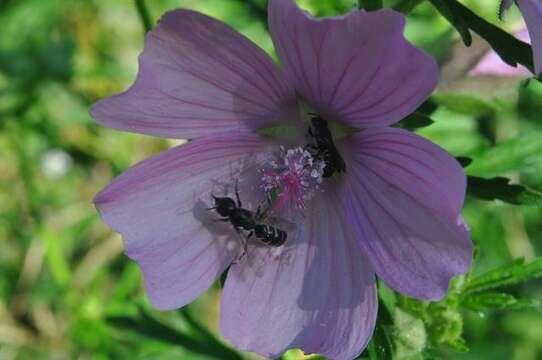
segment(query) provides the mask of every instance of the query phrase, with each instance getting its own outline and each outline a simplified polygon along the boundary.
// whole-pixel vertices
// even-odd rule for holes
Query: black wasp
[[[218,221],[230,222],[238,233],[242,230],[251,231],[245,240],[249,240],[253,235],[265,244],[276,247],[283,245],[287,238],[287,232],[267,224],[262,223],[266,213],[261,211],[261,206],[258,206],[256,213],[243,208],[236,183],[235,192],[237,203],[231,197],[217,197],[213,195],[214,207],[209,210],[215,210],[220,215],[224,217]]]
[[[315,143],[308,146],[309,149],[313,150],[312,155],[316,158],[322,160],[325,164],[323,175],[324,178],[330,177],[336,172],[346,172],[346,164],[338,151],[333,141],[332,135],[326,120],[325,120],[316,114],[311,114],[311,125],[308,131],[309,135],[314,138]]]

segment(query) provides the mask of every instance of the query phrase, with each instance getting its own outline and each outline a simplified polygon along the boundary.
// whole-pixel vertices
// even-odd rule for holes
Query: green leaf
[[[385,308],[388,313],[389,314],[393,313],[397,303],[397,298],[395,292],[390,288],[382,281],[378,278],[378,296]],[[384,310],[379,305],[379,314]]]
[[[450,6],[449,1],[445,0],[430,0],[431,4],[454,26],[461,36],[463,42],[466,46],[470,46],[472,43],[472,37],[470,33],[469,29],[466,23],[461,16],[452,10]]]
[[[37,232],[37,236],[41,238],[44,244],[46,257],[48,266],[56,283],[61,286],[67,286],[71,278],[71,272],[68,261],[63,251],[62,246],[61,237],[50,229],[42,227]]]
[[[474,294],[466,296],[461,299],[461,304],[465,307],[474,311],[478,311],[492,309],[518,309],[528,307],[535,307],[538,305],[538,301],[531,299],[517,299],[512,295],[504,293],[486,293],[482,294]]]
[[[528,281],[542,276],[542,258],[538,258],[527,264],[524,263],[524,258],[519,258],[505,265],[477,276],[472,276],[464,289],[463,293],[472,293],[504,286],[516,284]]]
[[[455,339],[447,342],[446,345],[452,349],[457,352],[465,353],[469,351],[470,350],[465,341],[463,338],[457,338]]]
[[[394,347],[393,340],[394,322],[391,314],[395,312],[396,298],[394,291],[388,287],[382,282],[382,281],[378,280],[378,298],[379,296],[378,314],[374,332],[370,342],[365,350],[357,359],[363,359],[380,360],[393,359]]]
[[[393,9],[397,11],[402,13],[407,14],[413,10],[414,8],[426,0],[401,0],[394,4]]]
[[[527,85],[519,87],[518,110],[521,116],[534,123],[539,123],[540,119],[540,115],[542,112],[542,83],[534,81],[530,81]]]
[[[377,325],[374,331],[373,336],[367,347],[367,351],[369,355],[369,359],[374,360],[389,360],[393,359],[393,343],[390,335],[385,327]]]
[[[432,95],[432,99],[438,104],[448,109],[457,113],[476,116],[483,116],[495,114],[495,108],[488,102],[473,96],[462,94],[440,92]]]
[[[179,310],[180,314],[189,326],[197,333],[200,338],[206,339],[206,341],[209,345],[220,349],[224,352],[228,353],[233,351],[221,344],[209,330],[205,327],[200,324],[194,317],[190,311],[189,307],[185,307]]]
[[[414,130],[420,128],[427,127],[435,122],[428,116],[418,112],[414,112],[397,123],[396,126],[400,128],[410,130]]]
[[[429,98],[420,105],[415,111],[416,112],[428,116],[432,115],[438,108],[439,105],[433,100]]]
[[[490,177],[499,175],[511,171],[519,170],[540,161],[540,153],[542,153],[542,135],[533,132],[530,134],[510,139],[480,153],[472,156],[474,161],[469,168],[468,173],[472,175]]]
[[[499,200],[516,205],[525,205],[542,206],[542,193],[531,189],[525,186],[517,184],[509,184],[510,179],[503,177],[497,177],[488,179],[474,176],[468,176],[467,183],[467,195],[485,200]]]
[[[468,157],[459,156],[455,158],[461,165],[464,168],[468,166],[472,163],[472,159]]]
[[[376,10],[382,8],[382,0],[359,0],[358,3],[358,7],[367,11],[371,11]]]
[[[503,30],[490,23],[474,13],[456,0],[441,0],[444,4],[445,2],[455,18],[460,18],[463,23],[487,41],[504,62],[515,67],[518,63],[533,71],[533,53],[530,45],[517,39]]]
[[[157,320],[144,311],[140,311],[140,315],[136,317],[121,316],[107,317],[108,324],[124,331],[132,331],[139,335],[176,346],[181,346],[195,353],[202,354],[219,359],[241,360],[243,358],[233,350],[223,345],[218,341],[207,331],[201,332],[201,326],[199,329],[200,334],[207,335],[205,338],[195,338]]]

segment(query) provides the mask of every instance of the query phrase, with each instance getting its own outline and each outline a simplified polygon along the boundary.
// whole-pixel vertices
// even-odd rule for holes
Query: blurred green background
[[[89,106],[98,99],[126,89],[137,72],[137,56],[143,47],[144,28],[133,1],[63,0],[0,0],[0,359],[112,359],[157,358],[163,359],[258,358],[249,354],[238,354],[222,341],[217,331],[220,284],[185,309],[168,313],[153,311],[147,303],[138,268],[123,255],[122,239],[101,222],[92,204],[92,197],[115,176],[137,162],[176,144],[172,141],[115,131],[95,124],[88,114]],[[456,44],[457,34],[429,4],[423,2],[409,16],[407,38],[437,57],[445,70],[439,94],[434,99],[440,106],[432,115],[435,124],[418,131],[458,156],[469,156],[475,161],[467,168],[468,174],[485,177],[503,176],[542,191],[542,85],[532,80],[527,87],[524,79],[469,77],[462,60],[470,53]],[[468,198],[464,213],[479,253],[473,274],[490,270],[522,256],[529,262],[542,254],[542,210],[535,206],[516,206],[497,201],[485,201]],[[433,351],[431,357],[471,359],[542,359],[542,314],[538,305],[519,309],[482,309],[478,311],[461,307],[458,314],[469,353],[460,353],[444,346]],[[272,54],[272,44],[266,29],[265,0],[147,0],[153,22],[166,10],[182,7],[193,8],[220,19],[239,30]],[[306,0],[298,2],[318,15],[340,14],[355,5],[351,0]],[[510,295],[542,300],[542,282],[535,280],[505,288]],[[465,1],[471,9],[497,24],[497,1]],[[510,30],[522,27],[518,11],[513,9],[502,26]],[[287,359],[302,358],[302,352],[292,351],[283,356]],[[421,358],[416,348],[404,357]],[[454,43],[458,50],[452,58],[450,50]],[[392,333],[399,337],[400,326]],[[427,336],[435,329],[427,326]]]

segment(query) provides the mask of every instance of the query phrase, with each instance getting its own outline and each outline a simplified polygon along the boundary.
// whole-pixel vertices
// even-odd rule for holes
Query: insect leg
[[[236,194],[237,204],[240,209],[242,206],[242,204],[240,198],[238,187],[238,179],[236,179],[235,184],[235,196]]]
[[[212,219],[213,222],[228,222],[231,220],[228,218],[222,218],[218,219]]]
[[[238,227],[235,227],[235,229],[238,235],[243,246],[243,250],[242,254],[238,257],[238,261],[243,259],[247,254],[248,248],[248,238],[244,238],[241,231]],[[251,235],[252,234],[249,234],[249,238]]]

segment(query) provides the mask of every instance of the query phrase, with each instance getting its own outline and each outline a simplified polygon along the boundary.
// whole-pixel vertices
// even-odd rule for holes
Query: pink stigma
[[[314,159],[309,152],[300,147],[286,150],[282,146],[280,151],[277,155],[277,161],[271,161],[267,167],[262,170],[262,188],[273,201],[271,209],[272,214],[287,212],[292,209],[301,210],[305,209],[306,202],[319,190],[325,165],[323,161]]]

